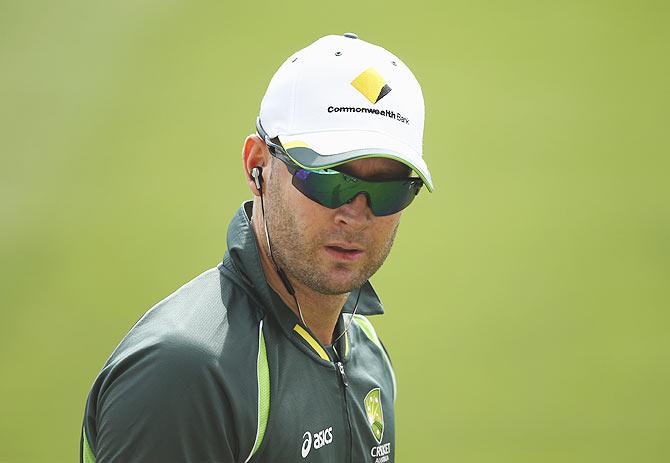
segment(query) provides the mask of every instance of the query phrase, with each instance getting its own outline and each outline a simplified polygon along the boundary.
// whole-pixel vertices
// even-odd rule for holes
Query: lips
[[[338,260],[349,261],[353,261],[357,259],[362,255],[364,251],[358,246],[354,244],[337,243],[335,244],[330,244],[325,246],[325,249],[328,254]]]

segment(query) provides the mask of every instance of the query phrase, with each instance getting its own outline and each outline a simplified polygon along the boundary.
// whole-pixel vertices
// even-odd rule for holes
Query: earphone
[[[262,177],[262,166],[257,166],[252,168],[250,175],[254,181],[255,185],[259,192],[260,196],[261,209],[263,217],[263,223],[269,254],[278,275],[288,293],[293,297],[302,323],[306,328],[307,325],[304,319],[300,305],[296,296],[295,291],[288,277],[282,268],[278,264],[275,259],[272,249],[266,221],[262,189],[263,178]],[[348,330],[352,322],[357,309],[361,293],[361,287],[359,289],[353,312],[343,331],[331,342],[335,350],[335,344]],[[335,351],[339,358],[337,350]]]
[[[258,166],[253,168],[252,167],[251,173],[252,174],[250,174],[254,181],[256,187],[261,193],[263,179],[262,176],[262,167]]]
[[[250,175],[254,181],[255,185],[259,192],[260,196],[261,209],[263,217],[263,224],[265,232],[266,240],[270,257],[275,267],[276,271],[287,291],[291,295],[292,295],[296,303],[301,320],[304,326],[307,326],[304,320],[300,306],[295,295],[295,291],[286,274],[279,266],[276,261],[273,254],[266,222],[262,188],[262,184],[263,180],[262,175],[262,166],[257,166],[252,168]]]

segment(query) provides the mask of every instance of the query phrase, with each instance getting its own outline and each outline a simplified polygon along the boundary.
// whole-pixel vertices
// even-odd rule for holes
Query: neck
[[[317,292],[299,282],[284,269],[295,291],[295,299],[287,290],[277,272],[268,248],[259,200],[255,197],[252,220],[252,224],[260,254],[261,264],[268,284],[279,296],[282,300],[296,315],[299,319],[303,318],[306,325],[322,344],[327,345],[332,343],[334,330],[342,308],[350,294],[328,295]],[[295,304],[297,299],[299,307]]]

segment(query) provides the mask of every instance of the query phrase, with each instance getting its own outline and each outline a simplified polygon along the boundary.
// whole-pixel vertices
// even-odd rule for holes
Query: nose
[[[335,217],[337,222],[355,228],[364,228],[372,218],[373,215],[368,203],[368,199],[365,193],[360,193],[347,203],[336,209],[336,215]]]

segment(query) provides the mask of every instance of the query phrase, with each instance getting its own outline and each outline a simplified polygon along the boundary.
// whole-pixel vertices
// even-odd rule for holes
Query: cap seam
[[[292,104],[291,107],[290,124],[291,130],[294,126],[295,122],[296,94],[296,90],[298,79],[300,79],[302,75],[300,71],[302,67],[302,63],[297,64],[297,68],[293,82],[292,89],[292,96],[291,100]]]

